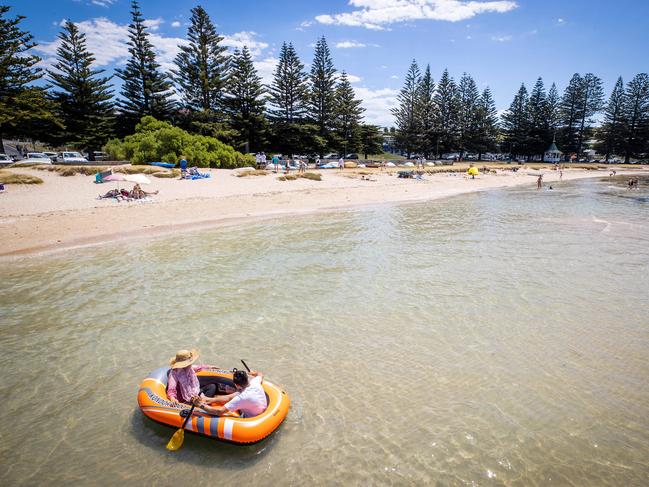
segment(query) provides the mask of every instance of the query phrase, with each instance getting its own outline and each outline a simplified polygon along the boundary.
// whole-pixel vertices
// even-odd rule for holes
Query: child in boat
[[[234,412],[239,411],[243,417],[253,417],[263,413],[267,407],[267,399],[262,385],[263,381],[263,374],[257,371],[250,371],[250,379],[246,371],[235,370],[233,377],[234,384],[237,391],[228,395],[211,398],[205,398],[201,397],[203,409],[207,412],[216,416],[220,416],[228,412]],[[208,404],[222,404],[223,405],[214,407]]]
[[[171,369],[168,376],[167,395],[171,401],[176,403],[180,402],[189,404],[198,400],[201,394],[205,397],[212,397],[217,393],[217,388],[216,384],[207,384],[201,388],[196,372],[208,368],[212,367],[208,365],[193,365],[199,355],[198,349],[180,350],[176,353],[175,357],[170,360]]]

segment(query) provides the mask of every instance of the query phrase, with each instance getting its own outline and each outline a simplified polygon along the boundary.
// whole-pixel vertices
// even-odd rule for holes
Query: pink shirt
[[[167,394],[170,399],[174,399],[180,402],[187,403],[191,402],[192,397],[198,396],[200,392],[200,384],[196,372],[211,367],[207,365],[194,365],[182,368],[171,369],[168,378]]]

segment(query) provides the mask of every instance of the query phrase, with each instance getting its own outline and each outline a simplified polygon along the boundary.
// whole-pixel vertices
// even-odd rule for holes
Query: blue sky
[[[554,80],[561,92],[574,72],[593,72],[603,79],[607,97],[619,74],[627,81],[637,73],[649,71],[648,0],[398,0],[237,0],[142,0],[140,4],[164,69],[169,69],[179,43],[185,36],[191,8],[199,3],[206,9],[231,48],[247,44],[251,49],[263,79],[270,80],[282,41],[292,41],[307,67],[313,55],[313,44],[319,36],[326,35],[336,67],[350,74],[358,96],[363,99],[368,122],[392,125],[390,112],[408,66],[414,57],[422,67],[429,63],[436,81],[446,66],[456,79],[465,71],[473,75],[480,88],[490,86],[500,110],[507,108],[522,81],[529,87],[542,75],[548,87]],[[34,34],[45,66],[52,62],[61,21],[66,18],[79,23],[97,57],[97,64],[110,72],[126,58],[125,32],[129,19],[130,0],[8,0],[13,13],[27,16],[24,26]]]

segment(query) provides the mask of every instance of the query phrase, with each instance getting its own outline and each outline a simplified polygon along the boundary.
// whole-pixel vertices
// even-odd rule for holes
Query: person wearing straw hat
[[[213,366],[205,365],[194,365],[199,355],[199,351],[195,349],[190,350],[179,350],[176,354],[170,361],[171,368],[168,378],[167,395],[172,402],[179,402],[190,404],[199,399],[202,393],[206,398],[216,396],[217,388],[216,384],[207,384],[201,388],[196,372]]]

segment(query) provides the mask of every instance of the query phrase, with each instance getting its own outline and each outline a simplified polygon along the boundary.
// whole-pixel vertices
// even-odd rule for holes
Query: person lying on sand
[[[135,185],[129,194],[129,197],[133,199],[144,199],[146,196],[151,195],[155,195],[160,191],[150,192],[143,191],[139,184],[136,183]]]
[[[216,416],[220,416],[228,412],[234,412],[239,411],[243,417],[253,417],[263,413],[266,409],[268,404],[264,390],[262,386],[263,380],[263,374],[256,371],[251,371],[249,376],[245,371],[235,370],[233,377],[236,392],[228,395],[209,398],[201,398],[201,405],[205,411]],[[208,404],[223,404],[215,407]]]
[[[170,360],[171,369],[168,377],[167,394],[170,401],[176,403],[180,402],[188,404],[199,401],[200,397],[206,398],[214,396],[217,391],[217,386],[213,383],[201,387],[196,372],[213,366],[203,365],[193,365],[199,355],[198,349],[180,350],[176,353],[175,357]]]

